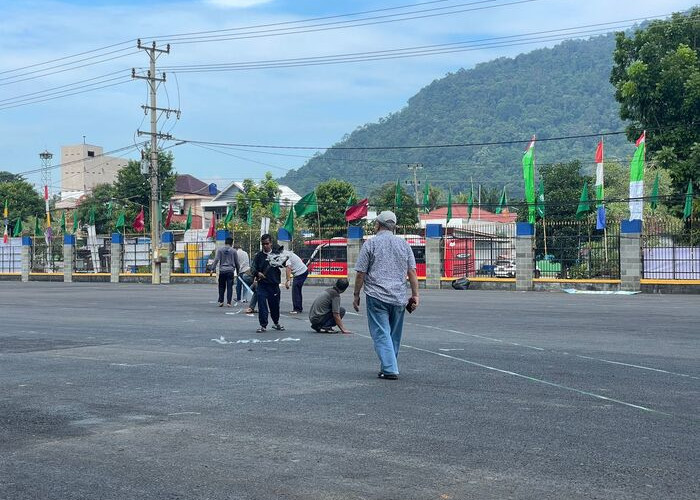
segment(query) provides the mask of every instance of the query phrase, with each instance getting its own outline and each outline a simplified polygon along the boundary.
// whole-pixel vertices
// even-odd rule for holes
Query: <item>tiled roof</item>
[[[474,205],[472,213],[471,219],[489,222],[511,223],[516,221],[517,215],[515,212],[496,214],[478,207]],[[426,214],[420,214],[420,220],[425,221],[446,219],[447,213],[447,207],[445,206],[436,209]],[[452,219],[468,219],[468,206],[465,204],[452,204]]]
[[[209,185],[189,174],[182,174],[176,176],[175,193],[178,194],[196,194],[206,196],[210,196],[208,187]]]

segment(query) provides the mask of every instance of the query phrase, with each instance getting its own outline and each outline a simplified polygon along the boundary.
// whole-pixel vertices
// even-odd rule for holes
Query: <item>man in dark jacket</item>
[[[277,245],[273,252],[272,237],[268,234],[264,234],[261,238],[262,250],[256,253],[251,263],[251,270],[257,282],[258,317],[260,326],[255,332],[260,333],[265,332],[268,324],[268,310],[274,324],[272,328],[276,330],[284,330],[283,326],[279,324],[280,310],[280,296],[281,270],[284,266],[286,261],[282,252],[282,248]]]
[[[234,272],[238,274],[239,268],[239,264],[236,251],[232,248],[233,240],[230,236],[225,239],[225,245],[217,250],[211,269],[215,270],[218,263],[219,266],[218,289],[219,294],[218,299],[218,306],[223,308],[224,300],[224,291],[226,291],[227,299],[227,306],[231,308],[232,302],[233,286]]]

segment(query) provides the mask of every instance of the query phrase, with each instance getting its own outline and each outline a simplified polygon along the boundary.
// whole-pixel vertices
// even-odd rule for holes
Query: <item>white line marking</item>
[[[589,359],[606,363],[630,367],[639,369],[652,371],[683,377],[700,380],[700,377],[690,375],[681,373],[668,371],[666,370],[649,367],[641,365],[631,364],[622,362],[614,361],[582,355],[574,355],[577,357],[585,359]]]
[[[168,414],[168,416],[190,415],[201,415],[201,413],[199,412],[194,412],[189,411],[185,412],[181,412],[173,413]]]
[[[451,348],[453,349],[447,348],[440,348],[439,351],[447,352],[454,351],[463,351],[466,349],[456,348]]]
[[[546,350],[543,348],[522,344],[511,342],[496,338],[475,334],[471,334],[464,332],[456,330],[450,329],[446,329],[429,325],[413,324],[411,325],[435,330],[458,334],[460,335],[473,337],[494,342],[501,343],[518,346],[540,351]]]
[[[288,337],[284,338],[268,339],[243,339],[234,341],[230,341],[226,340],[224,336],[221,336],[217,339],[210,339],[213,341],[218,343],[222,345],[231,344],[246,344],[250,343],[254,344],[261,343],[291,342],[298,342],[302,339]]]

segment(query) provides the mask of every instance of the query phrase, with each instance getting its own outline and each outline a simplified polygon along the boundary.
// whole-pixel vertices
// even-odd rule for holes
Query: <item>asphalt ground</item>
[[[0,499],[261,499],[382,499],[386,500],[511,499],[697,499],[700,495],[699,478],[700,297],[672,295],[580,295],[483,291],[423,291],[420,309],[406,318],[398,381],[381,380],[363,312],[345,316],[353,335],[316,334],[309,329],[306,317],[282,314],[286,332],[255,333],[257,321],[237,308],[216,308],[216,287],[200,285],[74,284],[0,282]],[[306,308],[322,288],[305,287]],[[290,292],[283,291],[283,312],[291,308]],[[351,310],[348,291],[342,301]]]

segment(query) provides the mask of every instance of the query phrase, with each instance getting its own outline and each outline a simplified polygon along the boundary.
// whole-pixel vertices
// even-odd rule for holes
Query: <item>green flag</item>
[[[89,214],[89,219],[88,224],[94,226],[95,224],[95,208],[93,205],[90,209]]]
[[[630,220],[642,220],[644,187],[643,185],[644,175],[645,143],[645,132],[643,132],[636,142],[637,149],[635,151],[630,167],[630,177],[629,200]]]
[[[401,209],[402,207],[403,196],[403,192],[401,188],[399,180],[397,179],[395,190],[395,197],[394,206],[397,211]]]
[[[250,227],[252,227],[253,223],[253,209],[252,204],[249,204],[247,214],[246,220],[246,224]]]
[[[233,205],[232,205],[228,207],[227,212],[223,220],[224,226],[226,226],[232,221],[234,214],[234,210]]]
[[[473,186],[472,186],[469,194],[467,202],[468,212],[468,220],[471,219],[472,215],[473,208],[474,202],[474,195]]]
[[[534,150],[535,140],[534,136],[522,158],[523,173],[525,184],[525,197],[528,207],[528,222],[534,224],[536,217],[536,207],[534,179]]]
[[[536,209],[537,213],[541,218],[545,218],[545,203],[544,190],[543,181],[540,179],[538,187],[538,193],[536,201]]]
[[[294,209],[290,208],[284,225],[283,226],[284,229],[288,231],[290,235],[293,235],[294,231]]]
[[[192,210],[191,205],[188,210],[188,213],[185,225],[185,231],[189,230],[191,229],[192,221]]]
[[[125,226],[125,212],[122,211],[119,215],[115,225],[115,227],[118,231],[121,227],[122,231]]]
[[[318,209],[317,199],[315,191],[312,191],[300,199],[294,206],[294,212],[297,217],[301,217],[310,214],[316,213]]]
[[[689,181],[685,199],[685,203],[683,215],[683,219],[687,219],[691,217],[693,209],[693,190],[692,181],[693,180]]]
[[[584,182],[580,198],[578,207],[576,213],[576,218],[580,220],[585,218],[590,210],[590,203],[588,191],[588,187],[587,182]]]
[[[107,205],[107,218],[109,219],[113,218],[112,217],[113,204],[111,200],[110,200]]]
[[[658,206],[659,188],[659,173],[657,172],[652,190],[650,201],[650,206],[653,214]]]
[[[65,235],[66,231],[66,222],[65,211],[63,211],[60,223],[61,230]]]
[[[451,187],[448,192],[447,208],[446,223],[447,224],[451,220],[452,216],[452,200]]]
[[[22,224],[21,218],[19,217],[18,217],[16,222],[14,228],[12,236],[15,237],[20,237],[22,234],[23,229]]]
[[[35,219],[34,236],[37,237],[43,237],[44,235],[39,223],[39,219],[37,216]]]
[[[430,201],[429,197],[430,191],[430,187],[428,182],[426,178],[423,195],[423,210],[426,214],[430,211]]]
[[[281,212],[280,201],[278,197],[273,204],[271,208],[271,214],[275,219],[279,219]]]
[[[496,214],[501,214],[505,209],[507,212],[507,200],[506,187],[504,186],[498,205],[495,211]]]
[[[74,210],[73,213],[73,225],[72,232],[74,236],[77,233],[79,222],[77,210]]]

